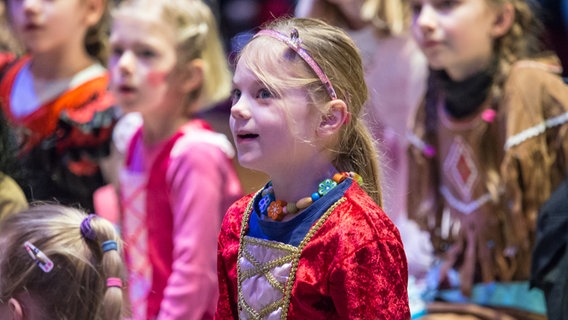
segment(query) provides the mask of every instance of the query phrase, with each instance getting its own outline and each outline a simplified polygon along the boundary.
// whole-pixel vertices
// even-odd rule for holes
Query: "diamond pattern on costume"
[[[286,283],[290,275],[292,263],[299,251],[296,247],[276,242],[253,238],[246,236],[243,241],[244,247],[242,251],[242,255],[239,259],[240,276],[239,279],[240,284],[239,301],[240,319],[281,319],[283,305],[286,303],[285,299]]]
[[[146,176],[132,172],[124,171],[121,174],[121,184],[125,185],[127,182],[128,188],[121,188],[124,212],[123,221],[123,235],[125,243],[127,247],[128,255],[127,261],[129,273],[129,281],[128,285],[130,302],[132,307],[132,320],[146,319],[146,302],[150,287],[152,270],[148,254],[148,233],[146,223],[146,213],[145,206],[146,194],[145,190],[146,182]]]
[[[474,162],[471,149],[460,136],[456,136],[451,146],[447,157],[444,162],[444,174],[449,177],[449,180],[453,182],[460,194],[463,200],[470,201],[472,196],[472,189],[479,176],[479,172]]]

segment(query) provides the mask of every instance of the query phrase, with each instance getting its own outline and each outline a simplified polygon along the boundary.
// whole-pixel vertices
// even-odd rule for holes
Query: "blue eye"
[[[237,103],[241,96],[241,91],[238,89],[233,89],[231,93],[231,104],[234,105]]]
[[[263,88],[264,89],[260,89],[257,94],[257,97],[261,99],[269,99],[273,97],[272,93],[268,90]]]

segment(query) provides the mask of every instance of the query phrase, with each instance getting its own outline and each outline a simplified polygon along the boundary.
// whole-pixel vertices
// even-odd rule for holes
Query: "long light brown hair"
[[[117,320],[122,318],[122,289],[117,287],[107,287],[106,282],[107,278],[124,278],[124,265],[121,258],[121,242],[111,223],[101,217],[95,217],[90,220],[90,225],[96,236],[96,240],[86,239],[80,231],[80,226],[87,214],[77,209],[54,204],[37,204],[26,210],[9,216],[0,222],[0,299],[4,302],[11,298],[19,298],[24,293],[29,294],[37,305],[31,306],[23,305],[24,311],[28,308],[39,308],[45,319],[79,320]],[[54,269],[47,273],[38,267],[23,246],[27,240],[44,253],[54,264]],[[117,241],[118,250],[102,251],[102,243],[108,240]]]
[[[350,121],[341,129],[338,143],[331,148],[334,154],[333,165],[340,171],[351,171],[359,173],[364,179],[363,189],[380,205],[382,204],[381,188],[379,183],[380,173],[378,162],[378,154],[369,131],[361,119],[361,111],[368,98],[368,91],[364,76],[360,54],[355,44],[345,32],[318,19],[304,18],[285,18],[276,20],[264,26],[263,29],[275,30],[283,34],[289,34],[294,28],[298,31],[302,46],[318,64],[331,81],[339,99],[345,101],[348,110],[352,116]],[[246,64],[267,87],[276,90],[285,88],[302,87],[306,89],[311,106],[319,108],[329,102],[330,98],[325,87],[312,69],[298,56],[294,54],[287,54],[283,57],[275,57],[271,50],[257,50],[261,47],[256,46],[262,37],[253,40],[243,48],[238,61]],[[265,71],[262,66],[285,63],[287,70],[294,70],[294,76],[286,78],[279,75]]]

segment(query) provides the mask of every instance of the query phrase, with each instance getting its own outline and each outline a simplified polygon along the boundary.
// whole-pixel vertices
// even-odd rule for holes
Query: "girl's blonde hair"
[[[9,216],[0,222],[0,298],[4,303],[11,298],[16,298],[25,293],[30,295],[37,306],[27,306],[33,308],[38,308],[44,319],[121,320],[123,298],[122,289],[117,287],[107,287],[107,278],[124,278],[124,267],[121,257],[122,244],[111,223],[101,217],[93,217],[90,221],[90,226],[94,233],[96,240],[87,239],[82,234],[80,227],[87,215],[80,210],[59,205],[45,204],[35,204],[27,210]],[[53,262],[54,266],[50,272],[44,272],[29,255],[23,244],[28,241],[40,250]],[[102,251],[102,244],[109,240],[115,241],[118,246],[117,250]]]
[[[395,36],[403,33],[408,29],[410,22],[410,11],[407,1],[399,0],[365,0],[361,10],[361,19],[370,23],[374,26],[379,34],[385,36]]]
[[[273,30],[289,36],[293,29],[297,29],[302,46],[317,63],[329,79],[337,94],[338,99],[344,100],[351,115],[351,119],[341,130],[338,143],[333,149],[335,156],[333,163],[339,171],[353,171],[358,173],[364,178],[364,190],[381,206],[382,200],[379,177],[378,153],[368,130],[360,117],[362,108],[368,97],[367,86],[365,82],[361,58],[357,47],[345,32],[318,19],[304,18],[277,19],[262,28]],[[261,40],[267,37],[257,37],[245,46],[238,57],[238,61],[245,64],[269,88],[277,92],[285,88],[304,87],[312,106],[318,108],[330,101],[330,97],[324,85],[308,64],[291,49],[281,56],[274,56],[274,50],[270,50]],[[266,71],[279,69],[284,68],[291,71],[285,77]],[[264,69],[268,64],[275,67]]]
[[[94,58],[103,65],[107,66],[109,51],[108,38],[110,23],[110,13],[109,0],[102,0],[103,4],[103,13],[99,21],[93,26],[88,29],[85,35],[84,44],[86,50],[89,55]],[[6,12],[5,14],[6,20],[10,21],[10,14],[8,13],[9,7],[9,0],[3,0]],[[19,44],[13,44],[12,47],[19,49]]]
[[[204,83],[199,89],[189,94],[188,101],[193,101],[197,99],[202,99],[201,109],[192,111],[202,111],[228,98],[231,88],[231,75],[215,18],[208,5],[200,0],[132,0],[123,2],[114,13],[115,17],[125,10],[141,10],[146,11],[151,10],[158,13],[164,23],[170,24],[176,32],[178,66],[184,66],[196,59],[202,59],[204,66]]]

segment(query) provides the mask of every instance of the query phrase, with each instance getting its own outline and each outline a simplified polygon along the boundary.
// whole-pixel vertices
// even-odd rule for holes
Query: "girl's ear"
[[[204,61],[201,59],[194,59],[185,65],[185,70],[182,71],[181,87],[183,91],[188,93],[194,91],[198,88],[203,86],[204,78]]]
[[[321,120],[319,125],[318,132],[321,136],[330,136],[338,132],[345,123],[349,122],[350,118],[350,114],[347,110],[347,107],[344,101],[339,99],[336,99],[329,102],[326,106],[327,111],[321,116]]]
[[[85,19],[87,26],[91,27],[97,24],[101,18],[104,12],[105,8],[105,0],[89,0],[85,3],[86,9],[86,14]]]
[[[23,312],[22,307],[19,301],[14,298],[10,298],[8,302],[11,313],[11,317],[10,320],[23,320]]]
[[[496,11],[495,20],[493,27],[491,31],[491,35],[495,38],[501,37],[507,33],[511,28],[515,20],[515,10],[512,3],[508,2],[499,7]]]

